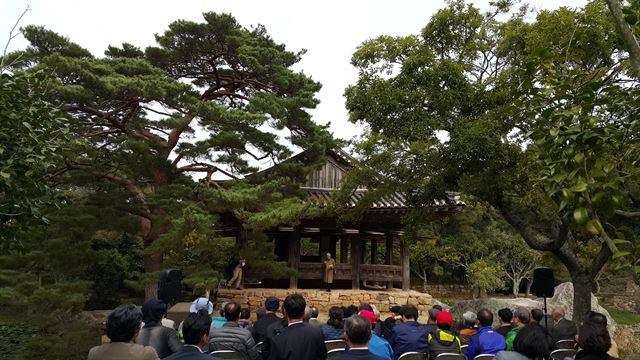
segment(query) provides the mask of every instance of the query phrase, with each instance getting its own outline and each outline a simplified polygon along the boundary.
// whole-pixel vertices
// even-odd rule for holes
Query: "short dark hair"
[[[256,311],[256,315],[257,319],[259,319],[266,315],[266,310],[263,308],[258,308]]]
[[[329,309],[329,319],[326,324],[337,328],[342,328],[343,326],[344,316],[344,312],[343,308],[335,306],[334,306]]]
[[[358,308],[358,312],[362,310],[367,310],[373,312],[373,309],[369,303],[361,303],[359,307]]]
[[[182,327],[182,331],[184,339],[185,344],[193,345],[197,345],[201,340],[203,336],[209,333],[212,320],[207,311],[203,309],[195,313],[190,313],[188,317],[184,321]]]
[[[367,344],[372,335],[371,330],[371,324],[369,320],[363,316],[357,314],[345,319],[344,327],[346,334],[350,342],[356,345],[362,345]]]
[[[299,319],[303,318],[306,305],[305,299],[302,295],[298,294],[291,294],[286,297],[284,301],[284,308],[289,319]]]
[[[358,312],[358,308],[354,305],[350,305],[344,309],[344,318],[346,318],[350,317]]]
[[[419,315],[418,309],[413,305],[409,304],[402,306],[401,311],[402,316],[408,319],[412,319],[417,320]]]
[[[438,329],[444,330],[446,331],[450,331],[452,329],[452,325],[448,323],[437,323],[436,325]]]
[[[443,307],[441,305],[437,304],[435,306],[434,304],[432,308],[435,309],[440,310],[438,311],[443,311]]]
[[[237,321],[240,315],[241,309],[240,304],[236,302],[229,302],[225,305],[224,310],[224,315],[226,320],[229,321]]]
[[[583,323],[587,323],[594,324],[602,326],[606,328],[608,323],[607,318],[604,314],[598,312],[592,311],[587,311],[583,317],[582,321]]]
[[[543,327],[537,325],[529,324],[524,327],[520,331],[514,341],[513,346],[514,351],[518,352],[532,359],[541,358],[548,358],[550,347],[549,337]]]
[[[490,310],[486,309],[481,309],[477,314],[477,319],[479,322],[481,326],[491,326],[493,323],[493,314]]]
[[[438,310],[437,308],[431,308],[430,310],[429,308],[428,314],[431,321],[436,321],[436,320],[438,313],[442,310]]]
[[[246,320],[250,318],[250,310],[247,308],[242,308],[240,312],[240,318]]]
[[[540,309],[535,308],[531,310],[531,318],[537,322],[539,322],[543,319],[544,315],[544,312]]]
[[[579,328],[577,345],[586,352],[598,354],[605,354],[608,352],[612,345],[611,339],[606,327],[596,323],[585,322]]]
[[[124,304],[119,306],[111,312],[107,318],[106,325],[106,331],[107,335],[112,342],[128,342],[139,332],[142,320],[142,312],[133,304]]]
[[[311,312],[311,317],[313,318],[317,318],[319,314],[319,311],[317,307],[312,307],[310,308]]]
[[[512,321],[513,315],[512,311],[508,308],[503,308],[498,311],[498,315],[502,322],[508,323]]]

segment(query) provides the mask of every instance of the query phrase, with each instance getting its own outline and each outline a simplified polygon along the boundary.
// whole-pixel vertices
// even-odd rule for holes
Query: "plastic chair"
[[[462,353],[458,354],[459,353],[443,353],[436,356],[435,360],[466,360],[466,356]]]
[[[345,349],[347,345],[345,341],[343,340],[327,340],[325,341],[325,345],[327,352],[328,352],[335,349],[340,349],[344,350]]]
[[[424,360],[428,357],[426,353],[414,352],[406,352],[401,355],[398,359],[399,360]]]
[[[330,350],[327,353],[327,359],[335,358],[341,355],[345,352],[345,348],[338,348]]]
[[[473,360],[492,360],[496,357],[495,356],[494,354],[478,354],[480,355],[475,356]]]
[[[264,343],[263,341],[260,342],[255,345],[255,347],[258,353],[262,353],[262,351]]]
[[[468,346],[469,345],[462,345],[460,346],[461,352],[461,353],[465,354],[467,350]]]
[[[576,345],[576,342],[573,340],[568,339],[570,340],[561,340],[557,342],[556,343],[555,345],[556,349],[567,349],[574,350]]]
[[[550,357],[550,359],[555,360],[563,360],[567,357],[573,358],[577,352],[576,350],[572,349],[559,349],[551,352]]]
[[[248,355],[246,353],[234,351],[232,350],[218,350],[210,352],[210,356],[211,355],[217,358],[227,360],[250,360]]]

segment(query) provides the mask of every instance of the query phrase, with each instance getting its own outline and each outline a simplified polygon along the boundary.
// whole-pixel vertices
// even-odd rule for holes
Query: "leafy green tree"
[[[360,72],[358,82],[345,91],[351,120],[368,126],[368,135],[357,147],[365,163],[352,174],[346,185],[362,184],[373,189],[372,197],[395,188],[410,194],[409,200],[418,208],[416,219],[423,221],[432,218],[427,208],[434,198],[444,198],[447,190],[463,191],[491,204],[533,249],[551,252],[565,265],[575,286],[574,302],[575,314],[588,310],[595,277],[611,258],[615,250],[605,236],[622,220],[612,215],[598,226],[595,218],[607,213],[589,198],[602,191],[608,182],[616,183],[598,199],[620,217],[625,213],[634,214],[637,204],[632,189],[637,189],[637,131],[632,99],[637,99],[635,82],[627,77],[625,50],[604,4],[595,0],[577,11],[565,8],[538,13],[535,22],[524,21],[528,11],[526,7],[513,12],[511,0],[496,3],[495,10],[485,14],[462,1],[450,1],[448,6],[435,14],[419,35],[395,38],[383,36],[364,42],[354,54],[352,62]],[[562,173],[561,186],[551,184],[555,171]],[[572,202],[560,200],[564,187]],[[594,171],[603,176],[601,180],[585,175]],[[511,12],[511,19],[498,21],[505,12]],[[592,234],[585,234],[585,223],[591,223]],[[564,153],[565,146],[575,148],[575,154]],[[582,150],[584,158],[573,159]],[[443,134],[448,137],[443,142],[437,137]]]
[[[231,15],[205,12],[203,23],[182,20],[174,21],[164,33],[156,35],[158,45],[141,50],[128,43],[118,47],[110,46],[103,57],[97,57],[68,39],[42,27],[28,26],[22,30],[30,44],[29,48],[7,55],[16,72],[48,71],[56,78],[46,84],[51,90],[51,101],[64,110],[76,137],[86,139],[90,144],[65,154],[64,164],[51,173],[59,182],[82,187],[111,186],[113,197],[100,199],[101,204],[135,217],[145,246],[144,265],[147,277],[146,296],[155,296],[155,283],[151,277],[162,267],[165,250],[153,244],[171,231],[172,220],[185,214],[182,209],[194,205],[210,210],[230,210],[225,204],[214,203],[225,198],[236,198],[234,204],[248,192],[239,185],[223,185],[216,178],[223,177],[237,179],[256,170],[252,163],[269,160],[277,163],[291,155],[290,146],[306,149],[311,157],[309,164],[291,162],[278,166],[276,170],[253,184],[253,191],[271,191],[260,198],[271,203],[254,204],[252,208],[275,210],[301,204],[303,200],[288,200],[298,194],[296,185],[318,161],[332,141],[325,129],[313,123],[307,111],[318,103],[314,96],[321,86],[304,74],[291,70],[305,52],[292,53],[268,36],[264,27],[243,28]],[[203,179],[195,185],[187,174],[203,174]],[[251,212],[242,208],[233,208],[230,212],[235,215]],[[286,132],[289,146],[277,135],[277,131]],[[185,230],[179,234],[185,236],[191,233]]]

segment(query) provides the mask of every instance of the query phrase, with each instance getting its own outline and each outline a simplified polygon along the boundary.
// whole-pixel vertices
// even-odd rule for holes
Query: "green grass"
[[[626,311],[613,308],[607,308],[608,311],[612,317],[618,324],[623,325],[636,325],[640,324],[640,314]]]

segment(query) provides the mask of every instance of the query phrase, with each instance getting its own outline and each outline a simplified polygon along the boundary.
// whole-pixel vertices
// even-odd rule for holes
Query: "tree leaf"
[[[631,254],[629,251],[618,251],[612,255],[612,259],[616,259],[622,257],[627,256]]]
[[[574,185],[571,189],[571,191],[576,192],[582,192],[586,191],[588,186],[587,185],[584,181],[581,181]]]
[[[578,208],[574,209],[573,214],[573,218],[575,222],[576,223],[580,225],[586,224],[588,220],[589,222],[589,217],[587,209],[583,207]]]

